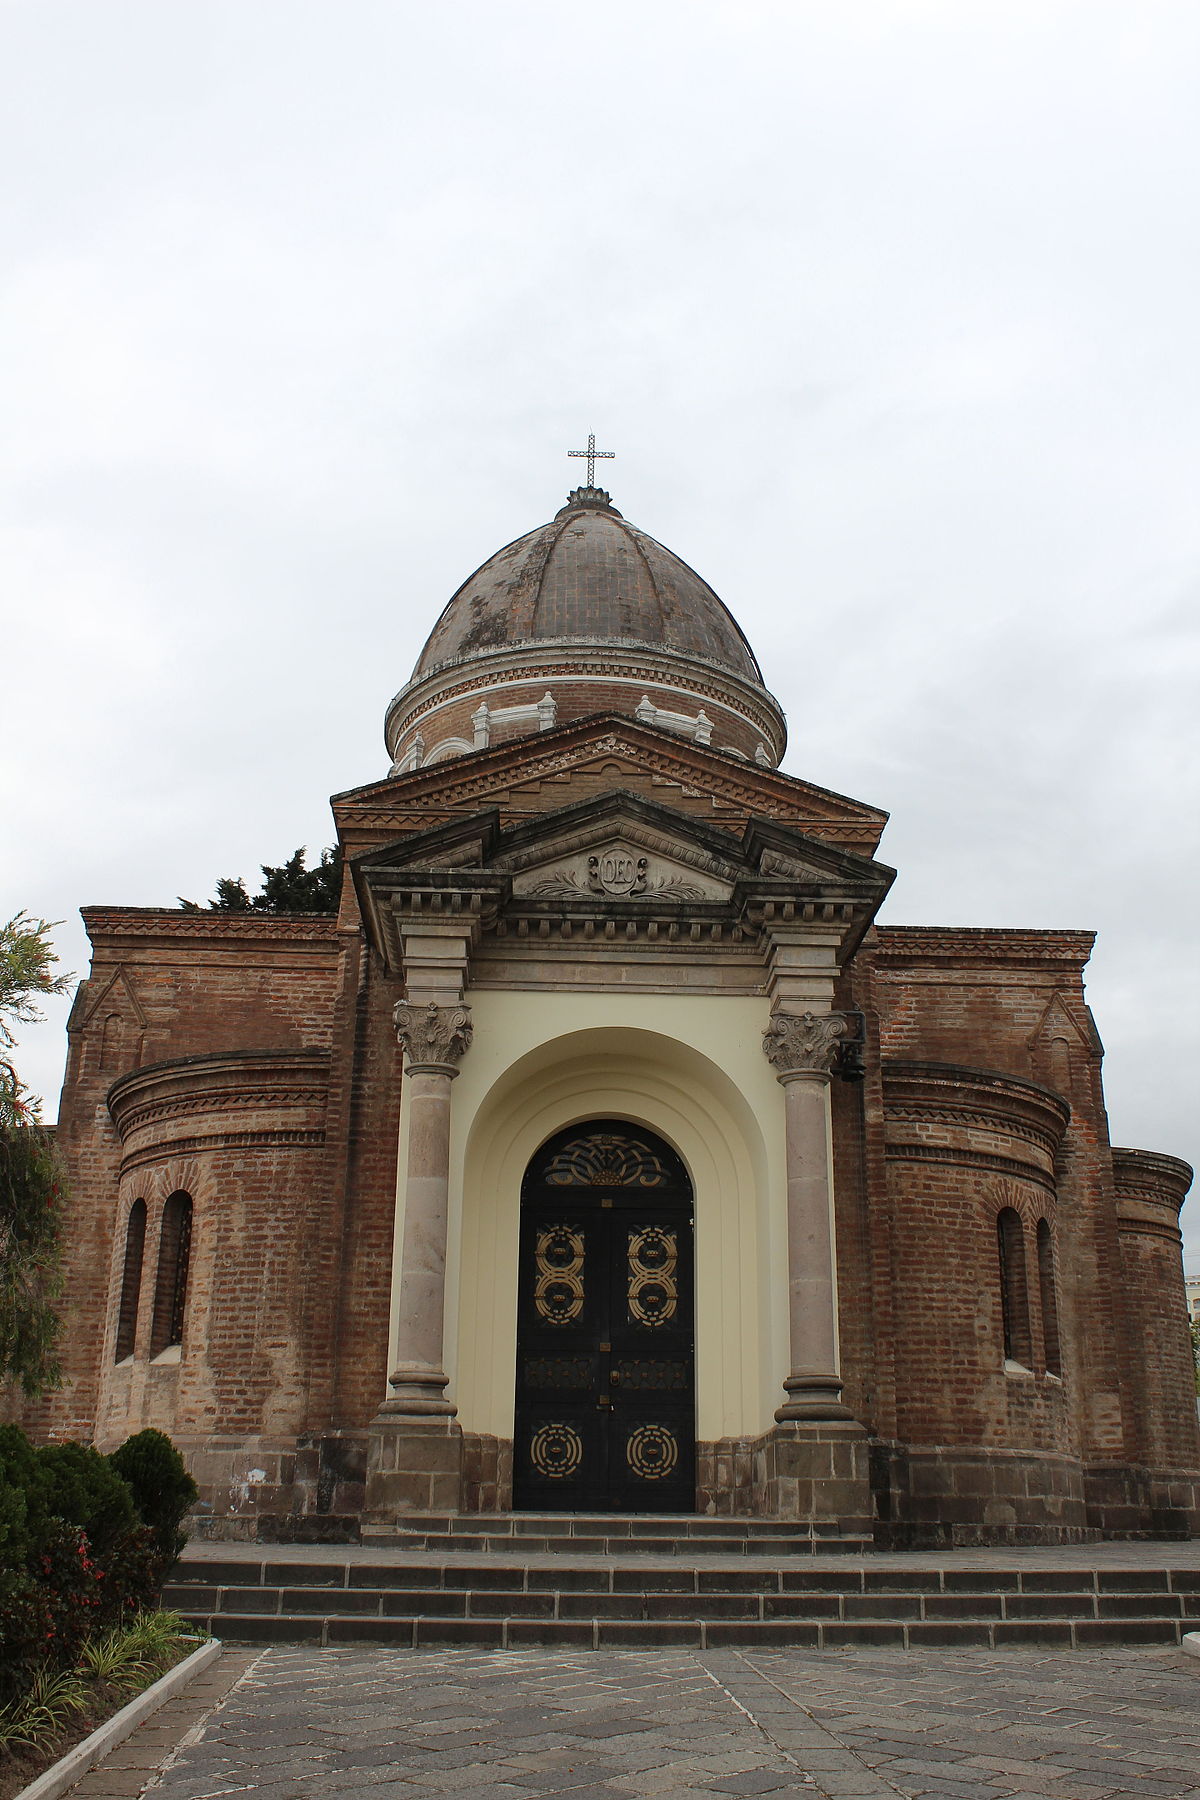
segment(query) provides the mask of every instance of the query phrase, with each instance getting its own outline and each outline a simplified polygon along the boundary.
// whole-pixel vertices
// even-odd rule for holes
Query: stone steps
[[[707,1554],[781,1556],[820,1553],[862,1554],[871,1548],[870,1536],[843,1534],[834,1520],[796,1524],[775,1520],[721,1518],[674,1514],[644,1515],[561,1513],[508,1513],[500,1514],[412,1514],[386,1524],[363,1524],[362,1543],[435,1552],[473,1551],[492,1554],[527,1553],[614,1556],[633,1554],[668,1556],[701,1552]]]
[[[177,1567],[163,1602],[229,1641],[373,1642],[404,1646],[709,1646],[1084,1647],[1179,1643],[1184,1632],[1200,1628],[1200,1570],[1154,1569],[869,1567],[816,1568],[799,1559],[719,1568],[713,1558],[656,1567],[630,1557],[580,1566],[567,1559],[483,1558],[469,1554],[443,1560],[371,1562],[362,1553],[315,1562],[192,1557]]]

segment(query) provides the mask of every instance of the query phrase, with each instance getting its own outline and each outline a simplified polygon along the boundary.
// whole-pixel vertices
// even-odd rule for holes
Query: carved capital
[[[466,1006],[440,1006],[433,1002],[423,1005],[402,1001],[394,1006],[393,1017],[399,1043],[408,1060],[409,1067],[439,1067],[453,1069],[470,1047],[473,1029],[470,1011]]]
[[[763,1050],[781,1082],[792,1076],[806,1074],[829,1077],[841,1042],[852,1034],[852,1020],[842,1013],[819,1014],[775,1012],[763,1034]]]

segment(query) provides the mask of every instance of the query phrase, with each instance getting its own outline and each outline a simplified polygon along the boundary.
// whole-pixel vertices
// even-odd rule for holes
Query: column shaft
[[[412,1414],[451,1413],[456,1409],[443,1397],[448,1378],[444,1371],[444,1302],[449,1176],[451,1082],[455,1072],[447,1069],[414,1069],[409,1072],[407,1155],[405,1185],[405,1208],[396,1335],[397,1366],[389,1379],[396,1401]]]
[[[839,1401],[841,1383],[838,1358],[836,1272],[829,1109],[829,1077],[810,1070],[784,1076],[788,1221],[790,1373],[784,1383],[790,1399],[775,1413],[778,1420],[801,1418],[846,1418],[852,1415]]]

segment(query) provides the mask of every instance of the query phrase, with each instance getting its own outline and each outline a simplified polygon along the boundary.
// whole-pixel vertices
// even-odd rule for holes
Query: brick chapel
[[[412,1513],[526,1511],[754,1515],[884,1545],[1055,1542],[1200,1531],[1200,1454],[1177,1220],[1192,1171],[1169,1155],[1110,1146],[1101,1082],[1102,1047],[1083,993],[1090,932],[877,925],[894,872],[875,857],[886,813],[780,771],[785,719],[735,618],[690,566],[624,518],[590,476],[549,522],[498,551],[453,595],[385,718],[389,773],[332,799],[345,872],[337,916],[87,907],[93,962],[74,1006],[59,1135],[72,1178],[66,1385],[33,1422],[108,1447],[147,1424],[172,1434],[200,1483],[206,1532],[266,1540],[346,1537]]]

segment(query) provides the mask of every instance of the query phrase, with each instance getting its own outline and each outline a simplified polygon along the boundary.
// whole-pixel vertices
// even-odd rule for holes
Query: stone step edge
[[[777,1516],[646,1512],[638,1513],[548,1511],[540,1512],[399,1512],[386,1519],[367,1517],[362,1529],[410,1528],[418,1530],[451,1531],[489,1529],[498,1534],[520,1535],[527,1532],[538,1535],[551,1528],[561,1536],[577,1530],[582,1534],[637,1535],[641,1533],[687,1535],[789,1532],[837,1537],[843,1528],[835,1514],[803,1520]]]
[[[715,1537],[680,1540],[664,1538],[515,1538],[507,1536],[396,1533],[364,1536],[364,1546],[389,1546],[403,1550],[449,1553],[468,1550],[489,1554],[569,1554],[573,1556],[655,1555],[681,1557],[700,1553],[755,1558],[785,1555],[863,1554],[874,1548],[869,1537],[837,1540],[794,1538],[723,1539]]]
[[[422,1565],[286,1561],[263,1559],[190,1558],[174,1567],[165,1586],[172,1591],[198,1586],[248,1590],[312,1588],[330,1592],[373,1590],[384,1592],[437,1589],[455,1593],[482,1591],[669,1594],[770,1593],[997,1596],[1006,1594],[1068,1599],[1086,1595],[1195,1596],[1200,1593],[1200,1570],[1080,1570],[844,1569],[771,1568],[722,1570],[709,1567],[649,1569],[644,1565],[616,1563],[586,1579],[601,1586],[573,1584],[568,1570],[549,1565],[518,1562],[482,1564],[454,1563]],[[683,1575],[692,1578],[690,1587],[677,1585]],[[636,1588],[617,1584],[636,1581]],[[447,1573],[459,1578],[447,1584]]]
[[[595,1649],[647,1646],[715,1648],[773,1644],[807,1648],[1058,1648],[1062,1650],[1181,1644],[1185,1621],[1156,1618],[1091,1620],[842,1622],[838,1621],[658,1621],[483,1619],[446,1620],[422,1616],[381,1619],[312,1615],[183,1615],[221,1633],[224,1642],[316,1643],[320,1644],[377,1643],[413,1648],[469,1646],[502,1649],[566,1646]]]
[[[1197,1613],[1182,1606],[1183,1596],[1161,1596],[1157,1605],[1146,1604],[1149,1596],[1037,1596],[1031,1605],[1027,1596],[905,1596],[905,1604],[888,1605],[878,1596],[789,1594],[615,1594],[401,1591],[352,1590],[338,1596],[313,1593],[315,1604],[304,1604],[301,1589],[214,1589],[190,1595],[170,1592],[167,1603],[191,1617],[228,1618],[332,1618],[387,1621],[414,1617],[446,1621],[516,1619],[546,1623],[595,1618],[629,1624],[727,1623],[895,1625],[925,1623],[942,1625],[1027,1624],[1154,1619],[1197,1626]]]

